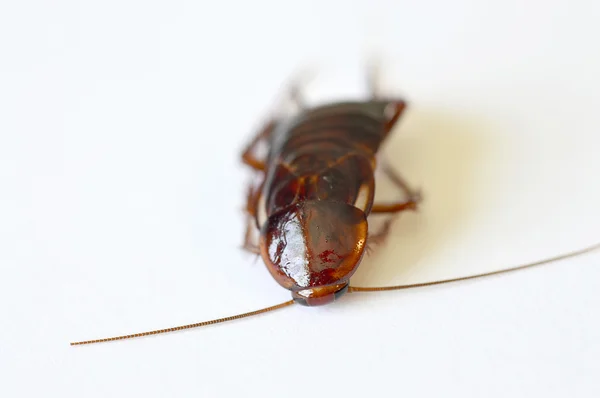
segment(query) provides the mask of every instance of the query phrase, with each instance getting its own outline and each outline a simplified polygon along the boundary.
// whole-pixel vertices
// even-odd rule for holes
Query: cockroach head
[[[360,264],[365,249],[368,227],[365,213],[352,205],[340,202],[323,200],[302,202],[287,207],[271,215],[262,228],[260,241],[261,255],[271,274],[280,285],[291,291],[294,299],[300,304],[314,306],[330,303],[347,291],[349,280]]]

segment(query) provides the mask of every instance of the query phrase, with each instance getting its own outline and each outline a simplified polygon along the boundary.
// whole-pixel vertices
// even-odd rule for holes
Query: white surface
[[[362,63],[373,51],[381,54],[385,89],[406,97],[411,105],[386,152],[409,181],[423,188],[425,201],[419,215],[405,215],[395,224],[390,242],[363,263],[353,281],[356,285],[373,286],[432,280],[498,269],[584,247],[600,240],[600,114],[600,57],[598,49],[600,6],[594,1],[428,1],[412,2],[340,1],[148,2],[123,0],[103,2],[4,2],[0,7],[0,306],[0,395],[4,397],[42,397],[305,396],[560,397],[596,397],[600,395],[599,253],[523,272],[479,281],[401,292],[349,295],[337,304],[320,308],[293,307],[256,318],[174,334],[110,344],[71,348],[67,342],[172,326],[248,311],[289,299],[289,294],[277,286],[260,263],[238,250],[244,226],[241,210],[248,173],[238,162],[239,150],[267,115],[288,78],[305,65],[319,73],[306,92],[311,101],[363,95]]]

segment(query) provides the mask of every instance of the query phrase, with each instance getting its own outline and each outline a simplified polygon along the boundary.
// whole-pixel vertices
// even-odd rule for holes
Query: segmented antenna
[[[429,286],[478,278],[520,270],[566,259],[585,254],[595,250],[600,249],[600,243],[583,249],[560,255],[542,260],[506,269],[468,276],[442,280],[438,281],[412,284],[381,287],[362,287],[350,286],[348,292],[371,292],[397,290]],[[71,342],[70,345],[84,345],[121,340],[160,334],[201,327],[253,316],[276,310],[294,304],[293,299],[273,306],[246,313],[236,315],[207,321],[164,329],[94,340]]]
[[[151,331],[139,333],[93,340],[75,342],[71,342],[70,345],[84,345],[128,339],[153,335],[161,334],[200,327],[229,321],[253,316],[272,311],[294,304],[294,300],[292,300],[273,306],[250,312],[203,322],[179,326],[170,328]]]
[[[350,286],[348,292],[368,292],[385,291],[407,289],[412,288],[429,286],[478,278],[521,270],[570,258],[588,253],[595,250],[600,249],[600,243],[589,247],[568,253],[538,261],[505,269],[480,274],[430,282],[382,287],[362,287]]]

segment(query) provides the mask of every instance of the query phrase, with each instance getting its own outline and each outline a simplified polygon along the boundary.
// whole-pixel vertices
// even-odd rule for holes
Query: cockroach
[[[371,73],[369,99],[365,101],[350,101],[329,103],[314,107],[307,107],[300,97],[297,87],[290,89],[290,96],[300,110],[296,115],[270,119],[245,148],[241,156],[243,163],[261,175],[261,183],[249,186],[246,207],[248,218],[243,248],[261,257],[267,269],[277,283],[291,292],[292,299],[277,305],[233,316],[192,324],[128,335],[69,343],[79,345],[134,338],[194,328],[252,316],[289,306],[295,303],[306,306],[318,306],[331,303],[347,293],[397,290],[466,280],[528,268],[580,255],[600,248],[600,243],[584,249],[535,262],[493,272],[417,284],[380,287],[359,287],[350,285],[350,280],[360,264],[368,245],[372,245],[383,241],[389,231],[391,218],[375,233],[369,232],[369,216],[373,214],[395,215],[402,212],[417,210],[421,199],[419,192],[414,190],[387,164],[381,163],[382,170],[407,199],[391,203],[378,203],[374,201],[375,187],[375,175],[380,149],[398,122],[407,105],[402,98],[384,98],[378,93]],[[263,141],[269,148],[263,159],[256,157],[256,148]],[[259,231],[258,244],[252,242],[253,231]]]

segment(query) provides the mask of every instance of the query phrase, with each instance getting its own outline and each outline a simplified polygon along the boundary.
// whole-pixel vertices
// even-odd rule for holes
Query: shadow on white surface
[[[490,124],[465,115],[432,109],[410,109],[383,152],[390,163],[414,189],[421,189],[423,199],[419,211],[403,213],[395,219],[390,234],[384,243],[375,248],[370,256],[366,257],[353,279],[353,284],[363,286],[379,286],[406,283],[427,254],[438,249],[449,241],[453,235],[458,233],[476,206],[485,206],[473,197],[473,170],[489,148],[491,136],[485,134]],[[376,200],[387,200],[398,197],[399,191],[384,178],[378,178]],[[376,230],[384,216],[371,216],[372,230]]]

